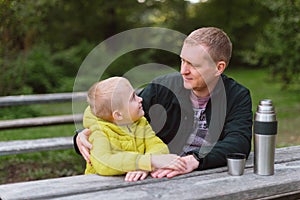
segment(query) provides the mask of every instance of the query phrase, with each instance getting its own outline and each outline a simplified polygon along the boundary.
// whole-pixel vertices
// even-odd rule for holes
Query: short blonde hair
[[[116,98],[118,93],[120,92],[119,87],[120,85],[125,83],[129,83],[130,82],[126,79],[122,77],[112,77],[96,83],[92,85],[88,92],[87,96],[87,100],[90,106],[92,113],[96,116],[100,118],[108,121],[112,121],[113,119],[112,114],[114,110],[123,105],[121,99],[117,98]]]
[[[184,42],[184,43],[194,45],[200,45],[204,46],[207,50],[213,61],[216,63],[220,61],[224,61],[228,66],[231,57],[232,51],[232,44],[230,40],[230,39],[225,32],[218,28],[212,27],[203,27],[205,28],[200,28],[194,31],[189,35],[187,37]]]

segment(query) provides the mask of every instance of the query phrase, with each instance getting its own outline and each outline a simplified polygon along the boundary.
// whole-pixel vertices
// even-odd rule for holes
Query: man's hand
[[[151,176],[154,178],[160,178],[164,177],[171,178],[178,175],[183,174],[189,173],[190,172],[198,168],[199,164],[199,161],[196,160],[193,155],[187,155],[189,156],[180,157],[185,161],[187,168],[184,170],[174,170],[165,168],[159,169],[155,171],[151,172]]]
[[[90,157],[90,151],[92,147],[92,144],[88,141],[89,135],[90,137],[91,131],[89,129],[85,129],[79,133],[78,134],[76,140],[77,145],[79,150],[81,154],[87,162],[91,164]]]
[[[125,177],[125,181],[130,182],[134,182],[140,180],[144,180],[147,176],[149,172],[140,170],[138,171],[127,172]]]
[[[175,154],[163,154],[159,155],[151,155],[151,164],[154,169],[160,169],[160,168],[176,170],[180,171],[185,170],[187,168],[185,160]]]

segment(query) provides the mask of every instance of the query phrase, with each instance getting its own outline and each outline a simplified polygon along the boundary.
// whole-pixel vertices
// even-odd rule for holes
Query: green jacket
[[[89,139],[93,146],[91,150],[91,157],[90,157],[92,165],[88,164],[86,166],[85,174],[115,175],[123,174],[130,171],[141,170],[151,171],[151,154],[160,154],[169,153],[168,147],[155,134],[144,116],[131,125],[123,126],[118,126],[113,123],[97,118],[93,115],[89,107],[85,110],[83,122],[84,126],[92,131],[92,133]]]
[[[252,104],[249,90],[232,79],[222,75],[213,91],[211,93],[211,97],[207,105],[205,112],[209,130],[209,136],[216,142],[211,146],[202,148],[188,154],[193,154],[200,162],[198,170],[218,167],[226,165],[226,154],[233,152],[245,153],[248,157],[251,149],[252,127]],[[178,72],[162,76],[156,79],[141,91],[139,95],[143,98],[143,107],[145,112],[145,116],[150,123],[153,129],[162,140],[168,144],[171,153],[181,154],[182,149],[193,130],[193,111],[190,96],[191,91],[184,88],[182,77]]]

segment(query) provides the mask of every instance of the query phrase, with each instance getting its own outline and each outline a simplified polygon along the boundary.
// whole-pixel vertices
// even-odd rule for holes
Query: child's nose
[[[143,100],[143,98],[141,97],[137,97],[139,98],[139,102],[142,102]]]

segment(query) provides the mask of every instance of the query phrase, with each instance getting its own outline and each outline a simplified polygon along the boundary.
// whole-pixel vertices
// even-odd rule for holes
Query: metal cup
[[[228,174],[235,176],[239,176],[243,175],[246,161],[246,155],[241,153],[231,153],[226,156],[227,160]]]

